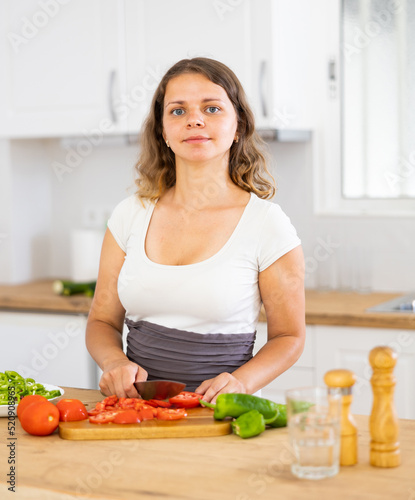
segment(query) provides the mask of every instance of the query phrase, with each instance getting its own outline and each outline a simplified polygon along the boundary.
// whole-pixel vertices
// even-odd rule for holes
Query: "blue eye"
[[[220,109],[219,107],[215,106],[209,106],[207,109],[208,113],[209,113],[213,114],[219,111]]]
[[[179,108],[172,110],[172,112],[171,113],[176,116],[182,116],[180,115],[184,114],[184,110],[180,108]]]

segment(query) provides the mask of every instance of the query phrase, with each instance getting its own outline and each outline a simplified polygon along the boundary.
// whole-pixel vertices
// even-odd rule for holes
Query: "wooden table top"
[[[52,289],[53,280],[42,280],[16,285],[0,285],[0,310],[62,313],[75,314],[88,314],[92,302],[92,298],[78,294],[71,296],[61,296],[54,293]]]
[[[58,434],[42,437],[27,435],[16,420],[17,464],[17,498],[21,500],[68,500],[74,498],[115,499],[218,500],[254,500],[258,499],[309,500],[351,500],[384,499],[415,500],[415,420],[400,420],[400,433],[402,464],[394,469],[380,469],[369,465],[369,447],[368,416],[357,416],[359,451],[359,463],[351,467],[342,467],[337,477],[317,481],[299,480],[290,473],[292,451],[289,445],[287,428],[269,429],[257,437],[245,440],[233,435],[219,437],[131,440],[87,441],[70,441],[61,439]],[[6,462],[7,418],[0,418],[0,433],[3,449],[0,464],[0,498],[9,498],[6,481],[9,466]],[[65,388],[65,397],[79,398],[90,407],[103,398],[99,391]]]
[[[415,330],[415,314],[411,312],[388,313],[386,312],[367,312],[366,309],[391,300],[403,295],[398,293],[384,293],[376,292],[365,294],[337,292],[321,292],[314,290],[306,290],[306,323],[311,324],[368,327],[400,329],[411,329]]]
[[[367,294],[332,292],[321,292],[314,290],[306,290],[306,324],[313,324],[408,329],[415,329],[415,313],[380,313],[366,312],[366,309],[380,303],[388,301],[402,295],[398,293],[371,293]],[[76,295],[68,297],[58,296],[52,292],[52,280],[43,280],[19,285],[0,285],[0,310],[7,311],[21,311],[44,312],[75,314],[88,314],[93,299],[80,295]],[[260,321],[266,321],[266,316],[263,308],[260,315]]]

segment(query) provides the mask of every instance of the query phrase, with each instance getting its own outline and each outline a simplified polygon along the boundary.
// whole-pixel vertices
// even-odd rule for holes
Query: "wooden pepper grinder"
[[[399,434],[399,425],[393,401],[394,389],[396,383],[396,379],[393,372],[397,359],[397,353],[392,349],[385,346],[379,346],[371,350],[369,356],[369,361],[373,370],[371,381],[373,392],[373,404],[370,419],[370,432],[371,436],[370,451],[370,464],[379,467],[395,467],[400,465]]]
[[[324,377],[325,384],[331,388],[341,388],[342,396],[341,436],[340,451],[340,465],[343,466],[353,465],[357,463],[357,427],[353,417],[350,412],[350,406],[352,402],[352,387],[356,381],[356,376],[352,371],[344,369],[335,369],[327,372]]]

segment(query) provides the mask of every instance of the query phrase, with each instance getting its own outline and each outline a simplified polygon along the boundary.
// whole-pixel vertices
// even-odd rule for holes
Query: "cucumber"
[[[56,294],[61,295],[68,296],[76,294],[83,294],[89,297],[93,296],[95,291],[96,281],[83,283],[75,282],[67,280],[55,280],[52,285],[53,290]]]

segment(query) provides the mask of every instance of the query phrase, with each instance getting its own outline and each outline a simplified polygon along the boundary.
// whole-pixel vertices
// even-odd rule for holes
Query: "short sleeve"
[[[126,252],[127,243],[131,228],[131,223],[134,212],[135,195],[133,195],[120,202],[114,209],[107,223],[107,226],[117,243],[124,252]]]
[[[301,244],[301,242],[294,227],[291,223],[289,217],[286,215],[278,204],[271,203],[266,215],[259,242],[257,254],[258,264],[258,268],[260,273],[282,256]]]

